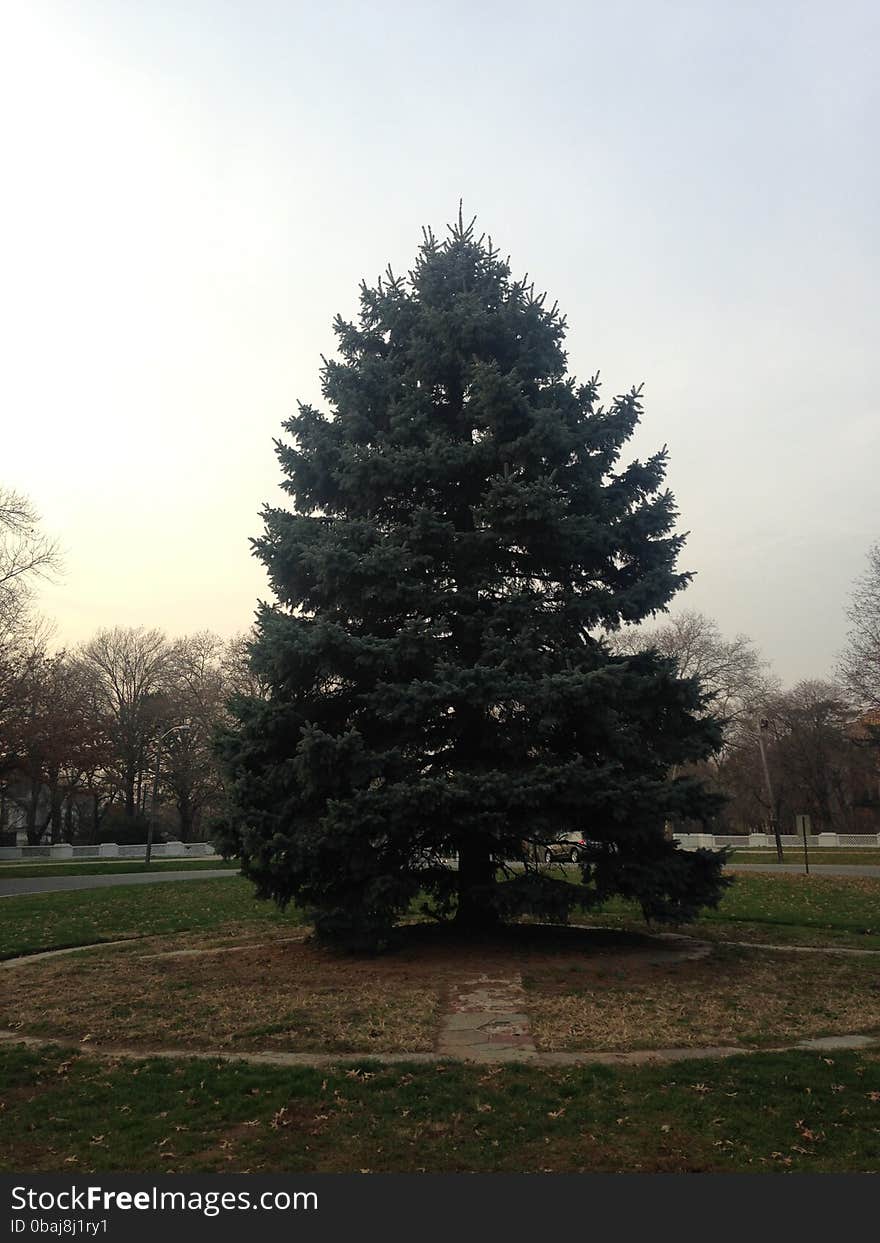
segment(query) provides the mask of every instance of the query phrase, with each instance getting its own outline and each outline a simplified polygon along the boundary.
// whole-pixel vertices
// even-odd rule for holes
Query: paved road
[[[237,872],[232,869],[193,869],[193,870],[132,873],[119,873],[111,875],[86,875],[82,876],[68,875],[45,877],[13,878],[0,877],[0,897],[74,890],[85,890],[123,885],[149,884],[166,882],[237,876]]]
[[[833,876],[880,877],[880,865],[868,864],[814,864],[810,862],[810,874]],[[739,863],[728,865],[728,870],[732,871],[800,874],[804,873],[804,866],[802,861],[800,864],[790,863],[743,864]]]
[[[134,884],[146,884],[236,876],[237,872],[233,870],[204,869],[204,870],[169,871],[143,873],[120,873],[111,875],[57,876],[37,878],[0,878],[0,897],[53,892],[84,890]],[[880,877],[880,865],[811,864],[810,869],[812,874],[833,876]],[[788,863],[784,864],[767,863],[763,864],[736,864],[728,866],[730,871],[803,874],[803,864]]]

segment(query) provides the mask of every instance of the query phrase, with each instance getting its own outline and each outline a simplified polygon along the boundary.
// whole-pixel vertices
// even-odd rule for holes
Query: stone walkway
[[[759,949],[790,953],[813,954],[840,956],[863,956],[880,955],[880,950],[864,948],[809,946],[792,944],[782,945],[767,943],[740,941],[724,941],[715,942],[720,945],[744,948],[752,950]]]
[[[509,1061],[534,1058],[536,1052],[525,1007],[525,995],[521,976],[517,974],[499,977],[482,974],[450,989],[441,1023],[436,1052],[442,1055],[479,1061]]]

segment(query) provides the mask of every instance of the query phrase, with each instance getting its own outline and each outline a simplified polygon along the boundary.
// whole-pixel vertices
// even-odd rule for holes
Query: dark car
[[[615,848],[614,843],[603,843],[587,837],[581,832],[569,832],[544,847],[544,863],[565,862],[578,863],[594,859],[599,855],[613,852]]]

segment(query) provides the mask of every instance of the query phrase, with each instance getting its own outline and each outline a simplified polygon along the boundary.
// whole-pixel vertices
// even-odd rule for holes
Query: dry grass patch
[[[442,927],[419,925],[405,929],[397,952],[373,959],[340,956],[308,940],[306,930],[288,924],[269,929],[234,922],[212,932],[179,933],[2,968],[6,999],[0,1008],[0,1025],[30,1035],[68,1039],[112,1048],[261,1050],[303,1052],[413,1053],[431,1051],[448,987],[486,971],[511,975],[526,967],[539,973],[623,953],[640,962],[667,961],[682,949],[678,943],[656,941],[641,935],[580,928],[513,927],[479,940]]]
[[[232,921],[207,933],[203,930],[184,931],[171,934],[137,939],[124,946],[114,947],[112,952],[149,957],[175,953],[199,953],[244,946],[267,946],[307,940],[309,936],[309,928],[292,924],[265,927],[244,921]],[[83,953],[94,953],[94,949],[88,948]]]
[[[387,963],[339,958],[298,938],[294,928],[272,943],[250,944],[231,933],[206,945],[204,936],[142,941],[112,950],[99,950],[7,968],[0,1024],[26,1034],[56,1037],[112,1047],[358,1052],[428,1051],[432,1046],[440,993],[401,962],[389,971]]]
[[[665,966],[610,959],[566,972],[549,967],[541,974],[528,973],[525,980],[533,1035],[539,1049],[601,1050],[614,1051],[654,1048],[744,1044],[767,1047],[817,1035],[873,1032],[880,1029],[880,975],[876,959],[723,950],[702,961]]]
[[[0,1027],[106,1048],[357,1053],[425,1052],[432,1049],[449,988],[481,974],[524,975],[533,1034],[539,1049],[619,1050],[718,1044],[773,1047],[813,1035],[880,1031],[880,971],[877,959],[787,954],[713,947],[709,958],[685,960],[696,944],[599,929],[519,926],[482,939],[462,937],[453,930],[420,926],[407,929],[398,952],[374,959],[340,956],[308,939],[305,930],[288,925],[266,930],[233,923],[213,932],[158,937],[0,969],[5,1000],[0,1008]]]

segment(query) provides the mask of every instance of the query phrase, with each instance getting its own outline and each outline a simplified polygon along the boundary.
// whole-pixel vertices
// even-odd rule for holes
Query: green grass
[[[696,923],[684,926],[679,931],[692,935],[728,939],[872,949],[880,949],[880,878],[838,877],[781,873],[740,873],[725,894],[717,910],[704,911]],[[645,928],[637,904],[614,899],[599,911],[579,916],[577,921],[625,928]]]
[[[238,861],[226,862],[218,857],[203,859],[154,859],[149,866],[141,861],[123,861],[102,863],[91,860],[86,862],[52,863],[41,864],[32,862],[0,864],[0,878],[27,878],[72,875],[106,875],[161,871],[194,871],[210,869],[237,870],[239,866]]]
[[[232,924],[262,925],[295,922],[295,914],[282,915],[273,903],[255,901],[251,884],[242,878],[230,877],[151,885],[109,887],[99,889],[6,897],[0,899],[0,959],[46,950],[134,937],[170,934],[185,931],[214,931]]]
[[[0,1050],[5,1109],[0,1112],[0,1169],[21,1172],[486,1172],[779,1172],[880,1172],[880,1059],[868,1053],[760,1054],[718,1062],[624,1068],[593,1066],[550,1070],[519,1065],[486,1068],[463,1065],[382,1067],[379,1063],[329,1070],[274,1068],[208,1061],[112,1064],[61,1050],[29,1051],[19,1047]]]
[[[526,1066],[362,1067],[360,1073],[196,1062],[111,1063],[50,1049],[37,1052],[7,1047],[0,1049],[4,1107],[0,1109],[0,1168],[21,1171],[411,1171],[880,1171],[880,1056],[870,1052],[763,1054],[728,1061],[620,1068],[593,1066],[550,1070]],[[229,878],[5,898],[0,901],[0,951],[4,956],[132,936],[281,928],[297,919],[253,899],[249,882]],[[687,932],[732,939],[853,944],[880,949],[880,880],[741,873],[720,907]],[[590,919],[599,923],[645,927],[631,906],[616,902]]]
[[[880,866],[880,847],[868,848],[810,848],[808,854],[810,864],[835,865],[869,865]],[[776,849],[734,849],[729,857],[729,862],[733,864],[750,863],[777,863]],[[785,847],[783,861],[785,865],[803,866],[804,857],[802,848]]]
[[[215,931],[229,924],[263,925],[298,921],[296,913],[281,914],[272,903],[255,902],[250,881],[232,877],[143,886],[121,886],[90,890],[0,898],[0,958],[51,949],[138,936],[166,934],[185,931]],[[716,938],[880,949],[880,878],[829,877],[762,873],[741,873],[724,897],[718,911],[705,912],[698,923],[681,928],[685,933]],[[613,900],[600,911],[578,917],[585,922],[645,930],[644,921],[634,904]]]

